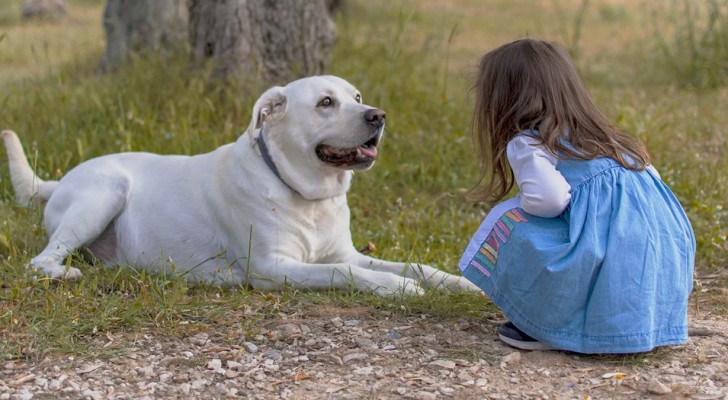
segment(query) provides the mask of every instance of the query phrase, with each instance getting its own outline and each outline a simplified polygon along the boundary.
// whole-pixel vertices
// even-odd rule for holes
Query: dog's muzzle
[[[338,167],[349,169],[362,169],[370,167],[374,162],[378,154],[377,146],[381,137],[381,129],[373,137],[357,147],[347,148],[339,148],[325,144],[321,144],[316,147],[316,154],[321,161],[327,164]]]
[[[324,144],[318,145],[315,150],[318,157],[322,162],[336,167],[348,169],[365,169],[370,167],[376,159],[378,153],[377,146],[382,135],[386,117],[386,113],[382,109],[373,108],[363,112],[363,117],[367,125],[371,126],[375,132],[373,136],[363,143],[358,146],[349,148],[342,148]]]

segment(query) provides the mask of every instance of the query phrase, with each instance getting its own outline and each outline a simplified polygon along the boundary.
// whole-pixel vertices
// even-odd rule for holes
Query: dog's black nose
[[[383,110],[379,109],[371,109],[364,112],[364,117],[367,122],[377,127],[383,126],[385,118],[386,118],[386,114]]]

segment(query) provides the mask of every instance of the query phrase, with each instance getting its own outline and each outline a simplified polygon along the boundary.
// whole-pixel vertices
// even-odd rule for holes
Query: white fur
[[[284,87],[274,87],[265,92],[255,104],[249,129],[236,141],[206,154],[191,156],[165,156],[146,153],[121,153],[96,158],[78,165],[58,182],[43,182],[33,173],[15,133],[6,130],[1,134],[7,147],[12,181],[19,202],[26,204],[33,198],[46,199],[45,225],[50,238],[47,246],[29,265],[52,278],[78,279],[82,275],[78,269],[64,267],[64,260],[72,250],[85,247],[108,265],[128,265],[153,271],[172,270],[191,279],[226,285],[250,284],[255,289],[272,290],[287,286],[312,289],[351,288],[374,291],[382,295],[421,293],[420,284],[463,290],[478,290],[465,279],[425,266],[379,260],[360,253],[353,246],[350,231],[350,212],[345,198],[354,172],[324,163],[316,157],[315,148],[321,142],[344,149],[364,143],[374,128],[364,120],[363,113],[374,108],[356,101],[357,90],[346,81],[332,76],[318,76],[295,81]],[[264,162],[254,138],[263,132],[271,155],[285,183],[278,179]],[[320,107],[319,102],[326,95],[335,100],[334,107]]]

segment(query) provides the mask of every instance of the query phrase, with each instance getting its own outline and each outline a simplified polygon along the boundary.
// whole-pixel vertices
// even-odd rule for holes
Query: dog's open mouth
[[[338,148],[325,144],[321,144],[316,147],[316,154],[320,160],[328,164],[340,167],[351,167],[355,168],[360,167],[362,168],[370,166],[375,160],[378,152],[377,147],[379,134],[358,147],[350,148]]]

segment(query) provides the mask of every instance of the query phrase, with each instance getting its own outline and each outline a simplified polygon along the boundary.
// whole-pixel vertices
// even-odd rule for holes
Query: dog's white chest
[[[345,195],[333,198],[315,201],[303,200],[292,202],[293,207],[284,209],[277,222],[278,237],[284,239],[279,242],[278,252],[287,253],[292,257],[300,258],[303,262],[316,263],[324,262],[351,245],[349,226],[350,211],[346,203]]]

